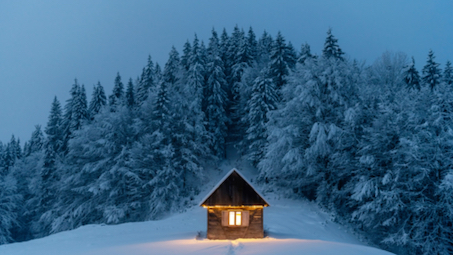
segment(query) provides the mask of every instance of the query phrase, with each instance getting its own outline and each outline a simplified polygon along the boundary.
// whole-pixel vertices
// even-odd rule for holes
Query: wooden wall
[[[234,208],[208,208],[207,213],[208,213],[207,218],[208,222],[207,237],[209,239],[226,239],[249,238],[264,238],[263,223],[263,208],[238,208],[238,210],[245,210],[249,211],[249,226],[222,226],[222,211],[229,210],[234,210]]]

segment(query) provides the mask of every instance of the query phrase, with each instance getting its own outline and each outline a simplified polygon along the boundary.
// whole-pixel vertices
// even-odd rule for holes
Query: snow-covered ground
[[[320,210],[314,203],[285,199],[273,194],[265,194],[266,200],[270,203],[270,207],[264,208],[264,227],[269,236],[263,239],[245,239],[216,241],[203,238],[206,234],[207,224],[207,214],[206,209],[195,206],[182,213],[172,215],[162,220],[114,225],[87,225],[74,230],[59,233],[43,238],[20,243],[0,245],[0,255],[139,255],[162,254],[196,254],[201,255],[224,254],[230,255],[249,254],[281,254],[328,255],[332,254],[341,255],[388,255],[393,253],[366,246],[341,226],[331,221],[328,215]],[[202,199],[223,175],[231,169],[231,165],[236,165],[249,180],[255,176],[254,169],[238,161],[222,164],[217,172],[210,176],[211,181],[197,199]],[[200,231],[202,238],[195,239]]]
[[[162,220],[116,225],[87,225],[71,231],[62,232],[43,238],[21,243],[17,243],[0,246],[0,254],[9,255],[130,255],[167,254],[198,254],[202,255],[223,254],[281,254],[354,255],[358,254],[377,255],[392,254],[385,251],[365,246],[352,235],[348,233],[337,224],[330,221],[328,215],[320,211],[316,205],[308,202],[274,198],[270,197],[271,206],[264,209],[264,225],[270,236],[263,239],[240,239],[232,241],[214,241],[203,238],[199,241],[195,238],[198,231],[206,232],[206,209],[198,207],[192,208],[183,213],[174,215]]]

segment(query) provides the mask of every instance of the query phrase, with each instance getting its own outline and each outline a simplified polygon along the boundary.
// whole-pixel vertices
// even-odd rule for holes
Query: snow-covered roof
[[[235,168],[233,168],[219,181],[207,195],[203,198],[199,204],[199,206],[202,206],[206,201],[221,185],[229,176],[235,172],[252,188],[254,192],[259,195],[262,200],[269,206],[269,203],[265,200],[263,195],[258,191],[255,188],[247,179],[244,175],[243,175]]]

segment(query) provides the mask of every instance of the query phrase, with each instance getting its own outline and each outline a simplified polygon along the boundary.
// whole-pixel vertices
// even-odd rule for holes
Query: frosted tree
[[[428,54],[427,62],[423,68],[422,71],[422,79],[423,83],[430,87],[432,91],[441,81],[441,69],[439,68],[439,64],[434,61],[435,57],[433,52],[431,49]]]
[[[248,127],[246,131],[245,142],[248,147],[247,151],[248,153],[247,158],[255,165],[262,160],[265,153],[264,150],[267,144],[267,132],[266,127],[268,120],[267,114],[271,111],[276,109],[276,107],[278,100],[278,95],[276,86],[269,73],[269,69],[265,68],[255,80],[253,84],[251,98],[248,102],[247,108],[248,114],[244,117]]]
[[[93,90],[91,100],[89,106],[89,114],[92,119],[94,119],[95,115],[97,115],[105,105],[106,105],[107,101],[103,86],[102,86],[100,82],[98,82],[96,86],[93,87]]]
[[[206,129],[209,134],[210,140],[210,146],[213,154],[219,158],[223,158],[227,155],[225,151],[227,132],[227,125],[228,119],[225,108],[227,105],[227,95],[224,89],[226,86],[226,81],[223,69],[223,63],[220,55],[219,44],[219,40],[215,31],[213,30],[208,49],[209,56],[208,59],[208,74],[206,100]]]
[[[130,109],[134,108],[136,104],[135,99],[134,87],[133,82],[131,77],[128,82],[125,94],[126,104]]]
[[[332,30],[329,28],[325,42],[323,50],[323,56],[327,58],[331,58],[331,57],[336,59],[343,60],[343,56],[344,54],[338,44],[338,39],[335,38],[332,33]]]
[[[444,69],[443,76],[443,80],[446,84],[451,85],[453,84],[453,68],[450,61],[447,61]]]
[[[122,105],[124,101],[124,86],[121,80],[121,76],[120,76],[119,72],[118,72],[114,82],[114,85],[112,93],[109,97],[109,105],[111,108],[111,110],[114,110],[118,105]]]
[[[190,65],[189,60],[191,55],[192,49],[192,47],[189,41],[187,40],[183,47],[183,54],[181,58],[181,64],[187,72],[189,69]]]
[[[77,130],[81,129],[81,128],[89,118],[87,106],[87,101],[86,92],[83,84],[76,92],[76,95],[72,101],[72,106],[71,119],[69,123],[69,128],[72,134],[76,129]]]
[[[404,82],[406,83],[407,88],[411,89],[415,89],[419,90],[421,89],[420,84],[420,77],[418,72],[415,67],[415,62],[413,56],[412,59],[411,63],[408,64],[403,71]]]
[[[152,60],[151,56],[148,56],[148,62],[141,76],[140,81],[136,89],[136,101],[138,105],[140,105],[144,102],[145,102],[148,97],[150,92],[155,89],[156,84],[154,74],[155,76],[154,64]]]
[[[247,45],[249,53],[252,58],[252,59],[256,60],[258,52],[258,44],[255,33],[254,32],[252,28],[253,27],[250,27],[247,34]]]
[[[289,52],[288,47],[286,44],[285,40],[281,33],[279,32],[272,46],[272,50],[270,56],[270,73],[278,89],[280,89],[286,83],[285,78],[289,73],[290,67],[294,60]]]
[[[0,244],[5,244],[13,241],[11,230],[19,225],[18,214],[17,212],[20,206],[21,196],[17,193],[16,186],[16,180],[10,175],[4,176],[0,175]]]
[[[36,125],[35,128],[35,129],[32,133],[31,139],[29,140],[28,145],[29,148],[26,154],[26,156],[30,155],[32,153],[40,151],[43,147],[45,141],[43,133],[40,125]]]
[[[314,57],[311,52],[310,45],[307,43],[301,45],[301,49],[300,51],[299,58],[297,60],[298,63],[303,64],[304,64],[306,60]]]
[[[258,41],[258,46],[257,44],[258,50],[258,62],[262,62],[266,63],[270,61],[270,54],[272,51],[273,39],[271,35],[269,35],[265,30],[262,35]]]

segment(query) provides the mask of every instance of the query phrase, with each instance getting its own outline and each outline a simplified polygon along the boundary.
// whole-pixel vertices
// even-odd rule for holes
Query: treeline
[[[75,81],[63,109],[56,97],[52,103],[48,123],[43,130],[39,125],[24,146],[13,137],[9,143],[0,146],[0,243],[26,240],[93,223],[116,223],[156,219],[185,205],[191,205],[207,170],[226,157],[226,145],[232,145],[260,171],[259,180],[270,190],[286,192],[313,200],[334,213],[339,221],[351,223],[381,247],[403,254],[447,254],[452,252],[453,184],[452,158],[453,70],[449,61],[442,72],[431,51],[421,74],[403,53],[386,53],[370,66],[346,57],[329,29],[322,54],[312,54],[308,44],[303,44],[298,52],[279,32],[275,38],[265,32],[258,39],[251,27],[247,33],[236,26],[230,35],[224,29],[220,36],[213,30],[207,46],[195,36],[192,42],[186,41],[181,56],[173,46],[163,70],[149,58],[137,80],[129,79],[125,86],[119,73],[115,79],[113,91],[108,98],[100,82],[95,86],[89,104],[84,86]]]

